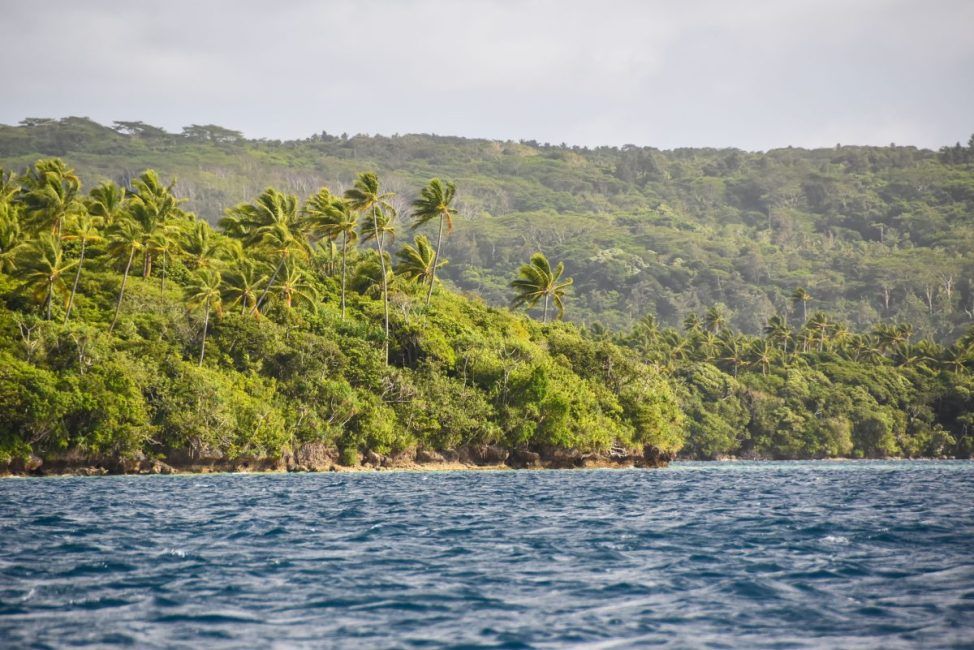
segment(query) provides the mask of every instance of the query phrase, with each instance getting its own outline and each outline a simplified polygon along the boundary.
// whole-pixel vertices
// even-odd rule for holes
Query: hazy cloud
[[[83,115],[102,122],[135,118],[176,131],[189,123],[218,123],[255,137],[298,138],[317,132],[382,133],[424,132],[598,145],[632,143],[659,146],[737,146],[754,150],[784,145],[825,146],[842,143],[902,143],[934,147],[966,139],[974,129],[974,3],[967,1],[842,0],[643,2],[376,0],[322,2],[301,0],[283,2],[171,0],[165,4],[54,0],[41,6],[9,1],[0,6],[0,41],[5,60],[0,65],[0,122],[14,123],[27,116]]]

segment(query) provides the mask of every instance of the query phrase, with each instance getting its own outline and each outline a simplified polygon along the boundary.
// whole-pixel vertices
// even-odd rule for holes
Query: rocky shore
[[[639,453],[618,449],[603,453],[585,453],[560,449],[508,449],[493,445],[474,445],[452,450],[409,450],[390,455],[383,455],[369,451],[354,463],[340,457],[336,450],[323,444],[304,444],[293,452],[277,457],[246,457],[228,458],[192,453],[188,450],[176,450],[160,458],[137,457],[125,458],[92,457],[78,452],[70,452],[45,458],[35,456],[14,459],[0,465],[0,476],[44,476],[65,475],[88,476],[134,474],[220,473],[225,472],[308,472],[427,471],[600,468],[663,468],[674,458],[649,445]]]

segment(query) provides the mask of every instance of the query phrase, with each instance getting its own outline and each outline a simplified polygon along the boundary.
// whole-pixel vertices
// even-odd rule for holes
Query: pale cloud
[[[97,120],[139,119],[175,130],[189,123],[219,123],[255,137],[298,138],[320,131],[381,133],[430,132],[492,138],[523,138],[590,145],[631,143],[658,146],[737,146],[754,150],[786,145],[825,146],[842,143],[899,143],[935,147],[966,138],[974,128],[974,42],[967,33],[974,22],[974,3],[962,1],[839,0],[646,2],[377,0],[263,2],[171,0],[165,4],[53,0],[42,11],[22,2],[0,9],[0,38],[5,58],[0,70],[0,122],[15,123],[26,116],[85,115]]]

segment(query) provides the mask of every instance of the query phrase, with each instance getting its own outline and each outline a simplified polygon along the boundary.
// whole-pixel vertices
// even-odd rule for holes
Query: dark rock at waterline
[[[410,467],[414,465],[417,459],[417,455],[415,451],[411,449],[407,449],[385,457],[381,461],[381,467],[392,469]]]
[[[382,465],[383,460],[383,456],[369,449],[365,454],[363,458],[363,463],[374,467],[378,467]]]
[[[172,449],[166,455],[166,462],[175,467],[212,466],[219,466],[223,465],[226,459],[222,453],[217,450],[208,450],[196,451],[184,448],[182,449]]]
[[[585,461],[581,453],[572,450],[556,449],[545,449],[542,454],[542,458],[547,466],[554,469],[567,469],[584,467]]]
[[[652,445],[645,445],[643,452],[643,460],[646,466],[653,467],[658,467],[665,466],[674,459],[674,454],[662,451],[658,448]]]
[[[456,450],[450,449],[448,450],[441,450],[439,454],[442,458],[444,462],[455,463],[460,461],[460,453]]]
[[[176,473],[176,470],[171,466],[166,463],[159,461],[155,461],[148,466],[145,473],[152,474],[163,474],[167,475]]]
[[[306,443],[297,448],[292,457],[285,456],[285,463],[290,471],[327,471],[336,461],[337,455],[330,447],[323,443]],[[294,466],[301,469],[292,469]]]
[[[520,468],[540,467],[541,455],[533,451],[521,449],[515,449],[510,452],[507,462],[511,467]]]
[[[8,463],[9,471],[13,473],[20,474],[32,473],[37,471],[43,466],[43,460],[37,456],[32,454],[27,457],[20,457],[14,458]],[[0,470],[4,469],[0,466]]]
[[[435,451],[426,449],[421,449],[416,452],[415,460],[419,463],[442,463],[447,461],[444,455]]]
[[[472,445],[467,447],[461,448],[458,452],[460,462],[482,466],[502,464],[508,459],[510,452],[505,448],[495,445]]]

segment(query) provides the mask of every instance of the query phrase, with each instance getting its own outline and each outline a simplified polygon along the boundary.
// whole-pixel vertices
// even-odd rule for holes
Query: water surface
[[[627,648],[657,644],[675,647],[974,647],[974,462],[684,463],[665,470],[170,476],[18,479],[0,480],[0,646],[131,645],[141,647],[478,647],[501,648],[560,647]]]

